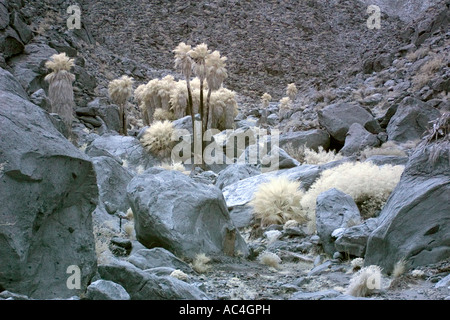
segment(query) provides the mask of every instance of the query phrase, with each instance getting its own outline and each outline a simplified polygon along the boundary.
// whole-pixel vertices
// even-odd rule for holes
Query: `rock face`
[[[137,267],[143,270],[148,269],[162,267],[168,267],[181,270],[186,273],[190,273],[194,271],[192,269],[189,265],[178,258],[170,252],[162,248],[155,248],[151,249],[143,249],[139,250],[129,257],[127,260]]]
[[[335,103],[328,106],[318,112],[319,123],[323,126],[334,139],[343,144],[345,141],[347,133],[351,125],[355,123],[358,123],[371,133],[376,134],[382,131],[378,123],[374,118],[367,110],[355,103]]]
[[[186,257],[193,258],[197,253],[214,254],[222,254],[233,255],[239,251],[247,256],[247,246],[232,222],[221,191],[215,186],[196,182],[179,172],[153,168],[132,179],[127,188],[129,202],[135,217],[135,227],[137,239],[148,248],[157,247],[165,248],[180,257]]]
[[[324,251],[332,256],[336,250],[332,236],[333,231],[339,228],[345,228],[351,223],[359,223],[361,219],[358,208],[353,199],[348,195],[334,188],[320,194],[317,198],[316,215],[316,223],[317,233],[321,240]]]
[[[379,227],[373,231],[368,241],[365,261],[365,265],[376,264],[380,266],[387,272],[391,272],[395,263],[402,259],[406,259],[411,268],[427,264],[435,263],[450,256],[450,208],[448,198],[450,193],[449,146],[436,146],[440,155],[435,162],[429,160],[433,148],[432,144],[423,149],[419,148],[411,156],[399,183],[390,196],[379,217]]]
[[[96,261],[91,213],[95,208],[98,195],[95,172],[92,163],[54,128],[46,113],[37,106],[24,99],[25,93],[6,71],[0,70],[0,77],[0,163],[0,201],[2,205],[0,209],[0,287],[35,298],[66,298],[83,292],[96,271]],[[80,290],[70,289],[66,285],[69,275],[66,270],[73,265],[78,266],[81,272],[80,282]]]
[[[430,122],[435,120],[440,117],[440,113],[438,110],[419,100],[411,97],[406,97],[399,105],[396,112],[390,120],[386,130],[388,135],[389,140],[391,140],[402,143],[403,142],[421,139],[423,135],[430,126]]]

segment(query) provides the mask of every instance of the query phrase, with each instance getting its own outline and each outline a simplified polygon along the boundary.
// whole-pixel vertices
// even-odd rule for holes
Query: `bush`
[[[365,297],[371,293],[376,289],[381,289],[376,287],[378,280],[381,285],[381,268],[375,265],[371,265],[363,268],[355,274],[351,279],[348,287],[345,294],[350,295],[357,297]]]
[[[157,121],[152,124],[145,132],[142,137],[140,141],[144,148],[148,151],[162,157],[166,157],[170,155],[174,142],[172,139],[175,131],[173,123],[167,120],[165,121]]]
[[[300,182],[292,181],[285,177],[281,176],[282,177],[277,177],[266,183],[261,184],[258,188],[249,204],[253,206],[253,210],[256,218],[261,220],[261,225],[282,224],[290,220],[295,220],[301,223],[305,223],[307,220],[306,216],[300,204],[303,193],[300,189]]]
[[[312,149],[306,148],[303,146],[297,149],[293,147],[292,143],[290,143],[285,146],[284,150],[292,157],[298,161],[303,164],[317,165],[324,164],[335,161],[343,159],[343,155],[337,154],[333,150],[325,151],[320,145],[317,152]]]
[[[311,231],[315,231],[315,213],[317,196],[321,193],[330,189],[335,188],[351,196],[359,208],[363,218],[375,217],[382,208],[390,194],[397,184],[404,169],[404,166],[396,166],[386,165],[379,167],[369,162],[349,162],[324,171],[321,176],[311,187],[301,200],[302,208],[306,211],[311,222]]]

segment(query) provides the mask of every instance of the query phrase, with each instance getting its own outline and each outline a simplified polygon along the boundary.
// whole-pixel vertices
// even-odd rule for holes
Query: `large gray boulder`
[[[358,123],[371,133],[376,134],[381,132],[381,127],[371,114],[357,103],[335,103],[327,106],[318,112],[319,124],[324,127],[331,136],[340,143],[344,144],[348,130],[353,123]]]
[[[137,239],[148,248],[157,247],[165,248],[180,257],[192,258],[199,253],[212,254],[222,254],[233,255],[239,252],[247,256],[248,249],[245,242],[232,222],[221,191],[216,186],[196,182],[179,171],[169,171],[157,168],[152,168],[134,178],[127,187],[128,198],[135,217],[135,227]]]
[[[379,216],[379,227],[373,231],[368,240],[365,261],[366,265],[375,264],[379,265],[388,273],[392,271],[395,263],[402,259],[406,259],[411,268],[423,265],[435,263],[450,256],[450,205],[449,201],[450,187],[450,152],[449,144],[442,143],[429,145],[424,148],[418,148],[411,156],[399,183],[392,193]]]
[[[354,226],[345,229],[342,234],[338,236],[334,243],[336,251],[345,253],[352,256],[360,257],[364,257],[366,249],[368,239],[370,235],[378,226],[378,218],[371,218],[366,220],[361,224]]]
[[[59,133],[53,126],[46,113],[40,108],[24,99],[24,91],[8,72],[0,69],[0,175],[0,275],[0,287],[35,298],[66,298],[83,293],[96,271],[96,259],[91,212],[95,209],[98,196],[96,177],[92,162]],[[71,274],[67,272],[69,266],[78,266],[80,273],[80,290],[68,288],[67,281]]]
[[[221,189],[229,185],[249,177],[254,176],[260,174],[260,170],[259,170],[253,166],[246,164],[232,164],[223,170],[219,172],[215,185]]]
[[[132,300],[207,300],[208,296],[194,285],[189,284],[170,276],[158,276],[150,272],[143,271],[127,261],[116,261],[107,265],[100,265],[98,269],[100,275],[102,279],[112,281],[121,285],[129,294]]]
[[[435,120],[440,117],[440,113],[438,110],[419,100],[411,97],[405,97],[399,105],[395,113],[390,120],[386,129],[389,140],[399,142],[399,143],[421,139],[426,131],[430,128],[430,122]]]
[[[336,250],[332,234],[335,229],[348,227],[352,224],[358,224],[361,222],[361,218],[359,210],[353,199],[348,195],[339,190],[333,188],[320,194],[317,198],[316,203],[316,225],[317,233],[321,240],[324,251],[332,256]]]
[[[24,49],[24,45],[21,40],[19,35],[17,33],[12,27],[8,26],[5,30],[0,30],[0,52],[2,52],[5,59],[10,58],[18,54],[22,53]]]
[[[349,156],[357,153],[363,150],[368,147],[378,147],[380,144],[380,142],[376,135],[369,132],[359,123],[353,123],[350,127],[347,133],[344,146],[340,151],[341,154],[345,156]]]
[[[157,159],[155,158],[143,148],[140,142],[134,137],[109,134],[105,134],[95,139],[86,149],[86,153],[91,157],[106,156],[111,157],[119,161],[126,167],[135,173],[139,171],[142,171],[159,163]]]
[[[92,158],[97,177],[97,183],[99,190],[99,200],[105,207],[109,214],[113,214],[118,211],[121,212],[126,212],[129,207],[127,200],[126,187],[133,177],[131,173],[113,158],[104,156]]]
[[[291,132],[280,134],[279,141],[279,145],[282,149],[289,145],[296,149],[297,149],[303,146],[317,151],[320,146],[327,150],[330,144],[330,136],[326,131],[318,129],[312,129],[314,130],[303,131]]]

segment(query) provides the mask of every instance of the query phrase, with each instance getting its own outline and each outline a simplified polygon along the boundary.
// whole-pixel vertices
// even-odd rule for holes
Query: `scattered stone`
[[[89,285],[87,289],[86,296],[86,300],[130,300],[130,296],[122,286],[118,284],[111,281],[103,280],[97,280]]]

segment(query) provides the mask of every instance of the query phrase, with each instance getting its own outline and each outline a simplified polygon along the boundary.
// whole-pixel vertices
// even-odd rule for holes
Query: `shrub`
[[[268,251],[264,251],[258,255],[258,260],[260,263],[268,266],[277,269],[281,266],[278,265],[281,263],[281,258],[280,260],[279,256],[274,253]]]
[[[362,258],[356,258],[351,261],[352,270],[358,270],[362,268],[364,264],[364,259]]]
[[[154,121],[159,121],[170,120],[170,121],[174,119],[174,114],[171,112],[167,110],[165,110],[161,108],[157,108],[154,112],[154,113],[153,117]]]
[[[439,70],[443,68],[448,62],[444,54],[432,54],[429,60],[423,64],[417,72],[413,77],[413,84],[415,89],[419,89],[426,85],[436,74]]]
[[[295,84],[296,83],[290,83],[292,84],[288,84],[286,91],[286,95],[288,96],[291,101],[295,101],[296,97],[298,93],[298,90]]]
[[[337,154],[333,150],[325,151],[322,146],[319,146],[317,153],[314,149],[305,148],[304,146],[297,148],[293,147],[292,143],[288,143],[283,149],[292,157],[298,161],[303,164],[317,165],[324,164],[335,161],[343,159],[343,155]]]
[[[166,157],[170,155],[174,142],[172,139],[175,131],[173,124],[167,120],[165,121],[157,121],[152,124],[145,132],[142,137],[140,141],[143,146],[146,150],[162,157]]]
[[[192,268],[197,272],[199,273],[203,273],[207,272],[210,268],[210,266],[206,265],[212,260],[203,253],[199,253],[201,254],[197,254],[194,259],[192,264]]]
[[[300,200],[304,194],[300,189],[300,182],[292,181],[285,177],[281,176],[273,178],[270,182],[261,184],[258,188],[249,204],[252,206],[256,218],[260,220],[262,225],[279,224],[283,224],[289,220],[295,220],[301,223],[305,223],[307,220],[306,216],[300,204]]]
[[[396,166],[386,165],[379,167],[369,162],[349,162],[324,171],[321,176],[311,187],[301,200],[302,208],[306,211],[311,222],[310,227],[313,232],[315,229],[315,212],[317,196],[321,193],[330,189],[335,188],[351,196],[360,209],[363,218],[367,218],[376,216],[386,201],[391,192],[399,182],[404,166]]]
[[[396,156],[403,157],[408,155],[394,142],[392,141],[387,141],[377,148],[372,147],[368,147],[361,151],[361,158],[364,159],[371,158],[369,157],[377,155]]]
[[[372,293],[375,289],[379,289],[381,288],[376,288],[375,284],[379,281],[381,284],[381,267],[373,265],[363,268],[355,274],[353,276],[350,281],[349,285],[344,294],[351,295],[357,297],[365,297]]]
[[[401,259],[395,264],[392,272],[392,276],[395,278],[397,278],[404,274],[406,270],[406,265],[407,263],[405,259]]]

